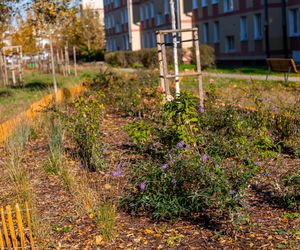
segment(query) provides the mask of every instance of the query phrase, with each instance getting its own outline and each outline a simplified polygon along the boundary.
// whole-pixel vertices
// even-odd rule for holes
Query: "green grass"
[[[253,66],[236,67],[232,66],[217,66],[219,67],[205,69],[206,72],[216,73],[231,74],[238,74],[257,75],[267,75],[268,71],[268,67],[266,66],[257,67]],[[270,76],[271,75],[278,76],[283,76],[283,73],[277,73],[271,72]],[[295,74],[291,73],[290,76],[298,76]]]
[[[280,81],[247,80],[237,79],[220,78],[208,77],[203,77],[203,84],[204,92],[207,92],[210,79],[213,79],[217,94],[225,104],[227,102],[250,106],[254,105],[253,101],[255,96],[258,98],[263,98],[266,100],[272,100],[269,105],[277,106],[287,106],[294,105],[299,99],[300,85],[293,83],[285,84]],[[193,77],[187,77],[180,83],[181,90],[185,90],[193,93],[198,95],[198,85],[197,80]]]
[[[23,87],[0,87],[0,123],[3,122],[29,108],[31,104],[37,101],[46,95],[53,92],[53,88],[52,77],[50,74],[44,74],[38,73],[32,72],[34,73],[25,73],[25,83]],[[77,84],[84,80],[85,78],[89,78],[95,75],[97,73],[95,71],[85,70],[78,77],[73,76],[69,76],[65,77],[59,74],[57,74],[58,87],[60,88],[69,87]]]

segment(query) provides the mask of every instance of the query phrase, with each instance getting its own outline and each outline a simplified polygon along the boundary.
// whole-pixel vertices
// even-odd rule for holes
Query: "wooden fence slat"
[[[22,218],[19,206],[20,205],[16,204],[16,216],[18,229],[21,243],[21,249],[24,250],[25,250],[26,246],[25,239],[24,229],[23,225]]]
[[[7,207],[6,205],[6,210],[8,222],[9,227],[10,231],[10,235],[12,239],[12,241],[13,249],[16,250],[18,249],[18,243],[15,232],[14,227],[12,215],[11,211],[11,207],[8,205]]]
[[[3,250],[4,250],[4,244],[1,228],[0,230],[0,249]]]
[[[8,231],[6,223],[4,211],[3,206],[1,209],[1,218],[3,230],[3,232],[5,239],[7,248],[11,248],[11,243],[8,233]]]
[[[27,223],[29,231],[29,233],[31,248],[33,250],[35,250],[33,235],[32,230],[31,224],[31,220],[29,208],[28,202],[25,202],[26,213],[27,219]]]

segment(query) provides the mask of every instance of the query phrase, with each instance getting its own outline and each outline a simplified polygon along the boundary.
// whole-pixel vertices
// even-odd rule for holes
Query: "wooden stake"
[[[24,230],[22,219],[22,218],[19,206],[20,205],[16,204],[16,216],[18,228],[21,244],[21,249],[24,250],[25,250],[26,246]]]
[[[3,250],[4,250],[4,243],[1,230],[0,228],[0,249]]]
[[[173,32],[172,34],[173,38],[173,48],[174,62],[175,76],[175,80],[176,96],[178,96],[180,95],[180,91],[179,76],[178,78],[179,72],[178,53],[178,45],[177,36],[177,32]],[[174,0],[170,0],[170,5],[172,24],[172,29],[175,30],[176,30],[176,22],[175,9]]]
[[[8,222],[9,229],[10,231],[10,235],[12,239],[12,241],[13,249],[16,250],[18,249],[18,243],[15,232],[14,227],[13,220],[11,212],[11,208],[10,206],[6,206],[6,210]]]
[[[76,52],[76,48],[77,47],[73,46],[73,51],[74,65],[74,73],[76,77],[77,75],[77,61]]]
[[[164,93],[165,91],[165,81],[164,76],[163,63],[162,50],[161,37],[159,33],[159,31],[156,35],[157,41],[158,57],[159,63],[160,77],[161,87],[163,91]]]
[[[11,242],[9,237],[8,232],[7,226],[5,218],[4,210],[5,209],[1,208],[1,218],[3,230],[3,232],[5,239],[7,248],[11,248]]]
[[[25,202],[25,206],[27,219],[27,223],[29,231],[29,233],[31,248],[33,250],[35,250],[35,248],[33,236],[31,224],[31,220],[29,208],[28,202]]]
[[[197,68],[197,72],[199,73],[198,78],[199,97],[200,103],[200,107],[203,108],[204,108],[204,101],[203,86],[201,65],[200,56],[200,49],[199,42],[198,31],[194,30],[196,31],[193,31],[193,41],[195,49],[196,56]]]

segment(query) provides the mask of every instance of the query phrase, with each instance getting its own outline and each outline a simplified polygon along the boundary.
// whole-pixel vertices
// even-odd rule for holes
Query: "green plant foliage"
[[[209,86],[205,109],[198,107],[198,99],[187,93],[183,93],[172,101],[165,104],[164,108],[157,110],[153,115],[132,122],[127,128],[128,133],[139,151],[145,155],[146,159],[135,164],[132,179],[132,186],[127,197],[123,200],[123,204],[127,209],[135,211],[147,210],[156,218],[175,218],[179,216],[191,216],[196,213],[211,209],[225,213],[233,211],[242,203],[243,194],[251,179],[261,168],[260,158],[264,159],[280,153],[286,146],[285,141],[294,136],[300,128],[299,123],[285,113],[281,113],[278,109],[271,110],[254,97],[258,107],[253,111],[229,105],[218,105],[213,86]],[[292,176],[284,181],[284,185],[289,188],[289,203],[294,204],[299,197],[299,176]]]
[[[104,57],[106,62],[111,65],[115,66],[124,67],[132,67],[136,68],[137,64],[142,66],[146,68],[155,68],[158,66],[158,62],[157,49],[144,49],[137,51],[122,51],[112,52],[106,53]],[[201,65],[203,68],[212,67],[215,63],[214,49],[207,45],[201,45],[200,47]],[[167,49],[167,59],[169,65],[173,63],[172,49]],[[196,64],[194,49],[191,49],[193,53],[192,62],[194,64]],[[179,58],[182,58],[183,51],[179,50]]]
[[[105,96],[106,104],[110,106],[116,112],[136,117],[136,116],[141,117],[150,114],[159,107],[162,100],[162,95],[157,89],[158,81],[158,77],[152,73],[146,73],[142,71],[135,75],[127,74],[129,75],[114,73],[109,71],[98,74],[98,75],[91,84],[91,88],[94,90],[100,90],[104,92]]]
[[[73,139],[76,144],[78,148],[78,155],[81,160],[83,165],[92,171],[103,168],[105,164],[102,153],[102,149],[103,147],[100,136],[101,134],[101,123],[103,119],[104,110],[104,106],[101,101],[104,97],[102,93],[96,91],[93,95],[88,92],[86,96],[82,96],[78,98],[72,103],[69,104],[64,112],[60,112],[54,108],[51,110],[58,115],[62,121],[68,135]]]

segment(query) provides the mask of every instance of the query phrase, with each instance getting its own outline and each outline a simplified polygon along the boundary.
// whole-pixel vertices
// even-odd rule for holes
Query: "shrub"
[[[300,125],[281,113],[275,113],[258,103],[255,111],[244,110],[231,105],[219,106],[215,98],[213,88],[208,88],[208,98],[206,102],[205,110],[198,106],[199,100],[188,93],[183,93],[172,101],[165,104],[163,109],[158,110],[151,116],[147,116],[142,120],[133,121],[127,128],[128,133],[139,151],[148,160],[139,162],[135,165],[132,177],[132,186],[122,204],[129,210],[138,211],[145,210],[149,212],[156,218],[174,218],[180,216],[192,216],[196,213],[211,209],[224,213],[234,211],[242,202],[243,194],[251,179],[261,167],[259,160],[281,152],[285,141],[299,131]],[[288,192],[286,197],[291,205],[299,201],[299,175],[290,178],[286,178],[283,184]]]
[[[120,112],[127,115],[142,117],[147,114],[151,113],[159,106],[162,99],[161,94],[157,90],[158,80],[158,76],[151,73],[140,71],[136,74],[123,75],[107,71],[99,74],[98,75],[91,84],[92,89],[97,90],[102,90],[105,94],[106,103],[114,108],[115,112]]]
[[[109,64],[114,66],[125,67],[134,67],[135,64],[141,65],[146,68],[154,68],[158,67],[158,59],[157,48],[151,49],[144,49],[137,51],[122,51],[110,52],[105,54],[105,61]],[[207,45],[200,45],[201,66],[204,68],[211,67],[215,65],[215,61],[214,50],[213,48]],[[173,64],[173,52],[172,48],[167,47],[166,51],[168,64]],[[192,63],[196,64],[194,49],[192,49],[193,54]],[[182,53],[183,53],[181,49],[179,49],[179,58],[182,58]],[[181,59],[179,63],[182,63]]]
[[[81,160],[83,165],[92,171],[96,171],[96,170],[104,167],[104,161],[102,155],[102,145],[100,136],[101,134],[101,123],[104,111],[104,106],[100,100],[103,99],[103,94],[97,92],[93,94],[85,93],[88,95],[77,98],[74,102],[69,104],[64,112],[59,112],[54,106],[52,109],[60,118],[68,135],[72,138],[78,147],[78,155]]]

